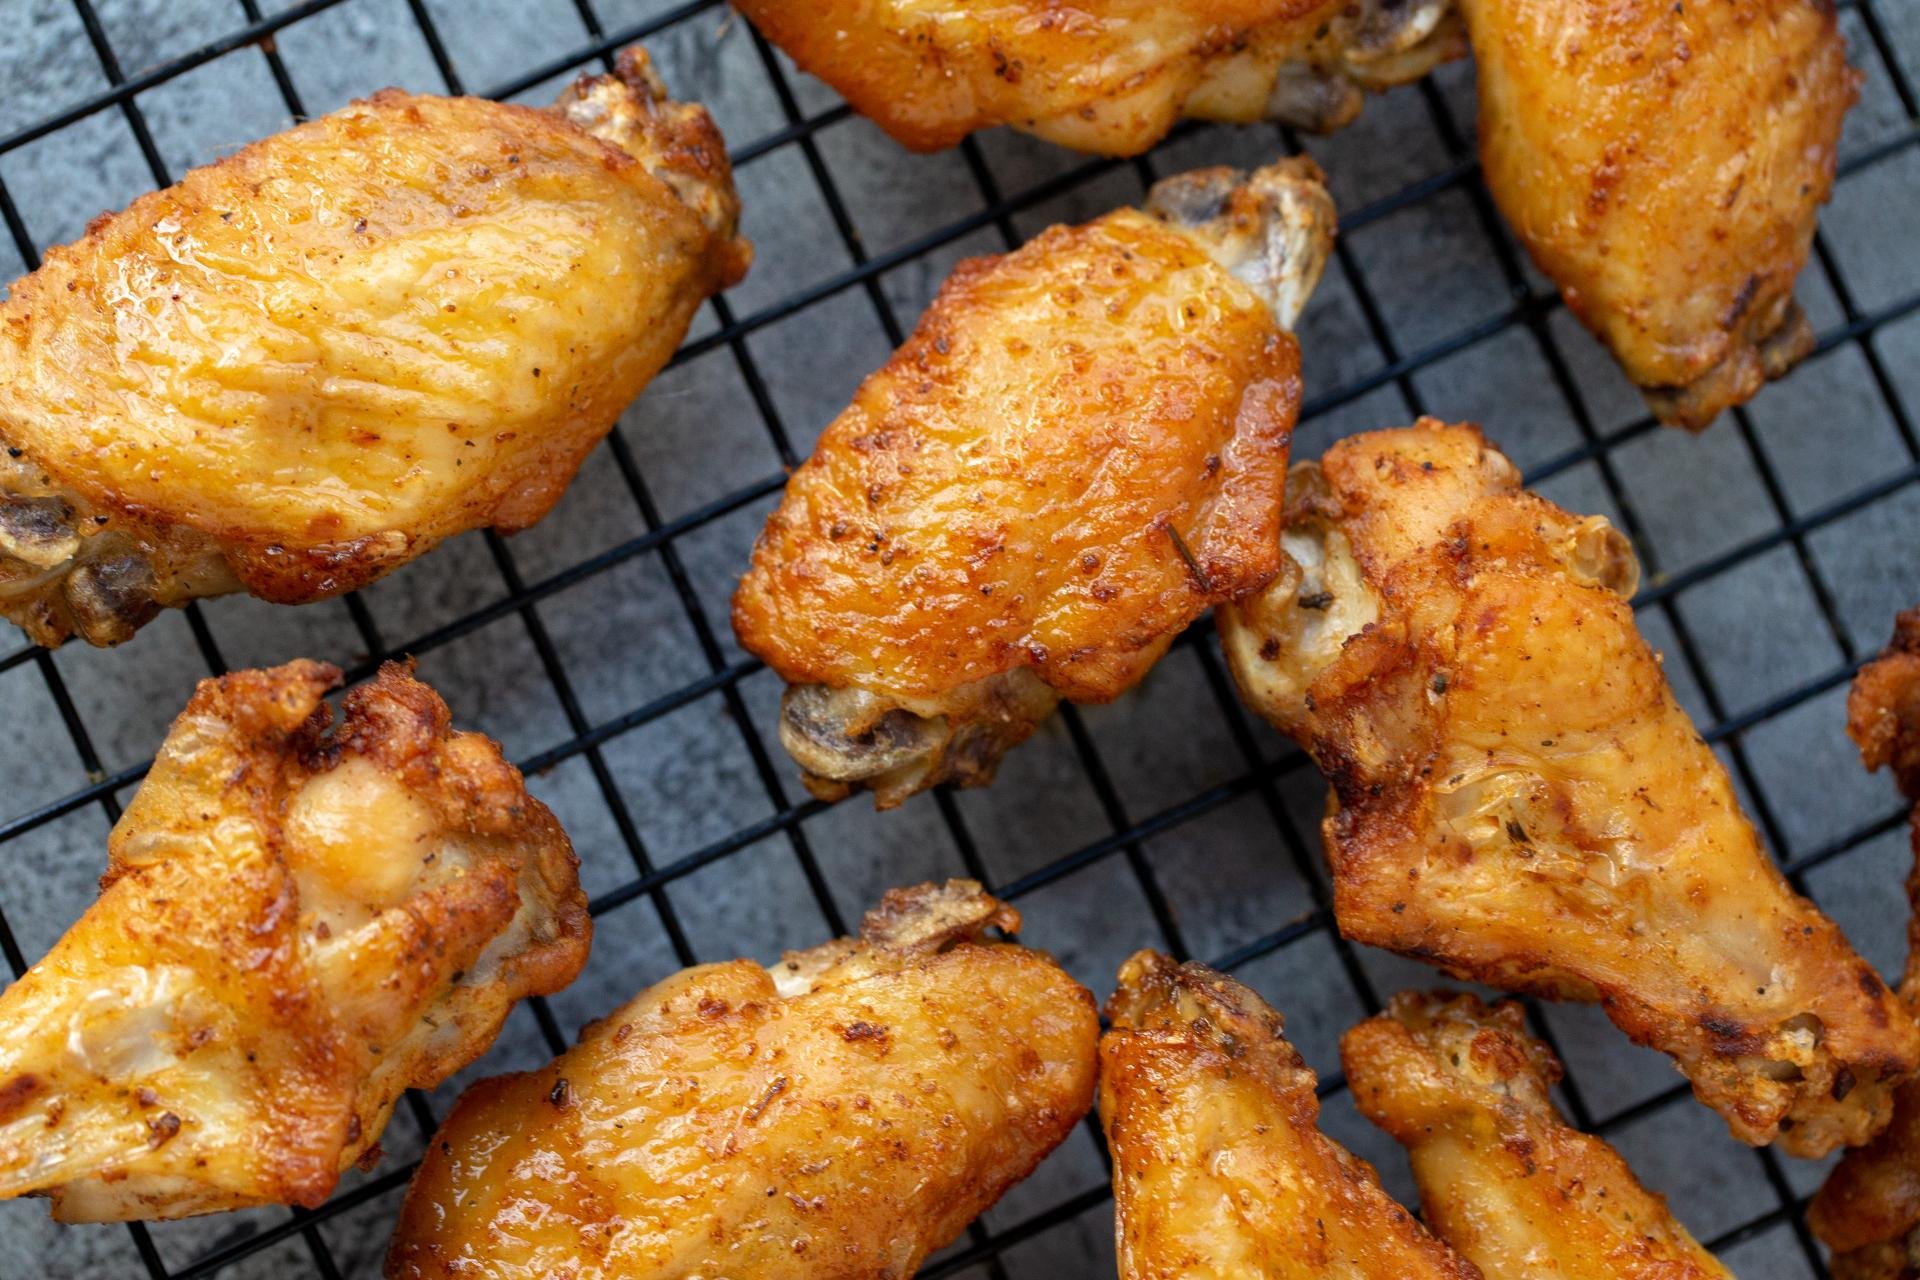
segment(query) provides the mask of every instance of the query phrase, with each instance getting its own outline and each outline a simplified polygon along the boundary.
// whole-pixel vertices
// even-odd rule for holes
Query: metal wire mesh
[[[72,233],[72,203],[111,204],[249,138],[386,84],[533,99],[631,41],[649,42],[679,97],[712,101],[730,138],[761,259],[748,283],[712,304],[668,372],[625,418],[548,523],[514,541],[474,534],[344,603],[280,612],[242,600],[198,604],[112,655],[19,648],[0,658],[0,954],[16,976],[88,902],[105,830],[196,675],[301,655],[335,657],[362,679],[387,655],[415,654],[462,721],[500,736],[577,838],[600,932],[587,976],[560,997],[527,1002],[487,1058],[431,1097],[410,1095],[378,1161],[315,1213],[276,1209],[156,1226],[53,1228],[31,1203],[3,1208],[0,1276],[372,1275],[412,1160],[461,1084],[562,1050],[570,1029],[677,966],[819,941],[892,883],[967,873],[1029,910],[1028,936],[1099,991],[1135,945],[1156,945],[1239,971],[1277,1003],[1321,1078],[1328,1127],[1408,1189],[1399,1155],[1345,1105],[1333,1041],[1398,985],[1433,981],[1425,970],[1347,946],[1333,931],[1314,829],[1319,787],[1302,757],[1241,711],[1206,629],[1192,630],[1142,688],[1111,708],[1068,709],[983,792],[932,794],[889,816],[803,799],[769,732],[778,682],[732,644],[723,608],[749,539],[814,433],[906,329],[957,255],[1010,247],[1043,224],[1135,200],[1150,180],[1201,163],[1258,161],[1301,142],[1278,131],[1187,127],[1141,161],[1086,160],[998,134],[932,160],[906,157],[712,1],[198,0],[7,0],[0,43],[0,211],[22,270]],[[1910,409],[1920,357],[1920,275],[1910,213],[1920,192],[1920,14],[1901,0],[1855,0],[1842,17],[1871,89],[1850,124],[1839,192],[1801,289],[1821,336],[1808,365],[1698,441],[1658,431],[1499,225],[1472,158],[1470,71],[1460,67],[1374,103],[1349,134],[1315,143],[1345,208],[1338,259],[1301,327],[1310,391],[1296,448],[1309,455],[1346,429],[1402,423],[1418,412],[1481,419],[1551,497],[1617,518],[1647,562],[1639,617],[1795,883],[1841,917],[1885,968],[1898,958],[1896,804],[1847,757],[1835,701],[1900,604],[1920,598],[1920,443]],[[1577,1123],[1611,1137],[1697,1232],[1747,1276],[1826,1274],[1800,1211],[1821,1170],[1736,1146],[1659,1060],[1625,1045],[1591,1010],[1534,1009],[1534,1023],[1570,1060],[1563,1100]],[[1112,1275],[1104,1148],[1090,1127],[926,1269],[927,1276]]]

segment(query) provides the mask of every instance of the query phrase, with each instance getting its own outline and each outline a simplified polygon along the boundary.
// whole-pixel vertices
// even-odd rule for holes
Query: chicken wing
[[[1473,428],[1426,420],[1413,428],[1354,436],[1291,474],[1283,544],[1291,564],[1268,590],[1220,613],[1229,662],[1248,702],[1307,749],[1333,784],[1323,840],[1333,869],[1337,923],[1347,936],[1431,961],[1454,975],[1551,997],[1597,1001],[1631,1038],[1668,1053],[1740,1139],[1810,1156],[1864,1141],[1888,1121],[1891,1091],[1920,1058],[1920,1030],[1831,922],[1788,886],[1739,808],[1726,772],[1675,701],[1627,605],[1639,572],[1627,541],[1601,517],[1578,518],[1521,489],[1517,470]]]
[[[627,50],[616,74],[582,79],[550,110],[388,91],[240,151],[93,223],[83,241],[56,250],[0,304],[0,614],[49,646],[76,634],[97,645],[123,642],[162,607],[239,589],[279,603],[302,603],[358,588],[452,535],[473,528],[524,529],[552,508],[585,455],[669,357],[702,299],[741,276],[750,252],[734,234],[737,207],[722,140],[702,109],[670,102],[641,50]]]
[[[1613,1],[1462,0],[1478,71],[1482,165],[1494,198],[1542,271],[1560,287],[1571,310],[1608,345],[1661,421],[1697,429],[1786,371],[1813,346],[1812,330],[1793,297],[1795,279],[1808,258],[1818,209],[1830,195],[1843,116],[1858,94],[1831,3],[1820,0]]]
[[[830,0],[802,5],[787,0],[735,0],[760,31],[910,150],[931,151],[953,146],[973,131],[1005,124],[1076,150],[1121,155],[1142,153],[1163,137],[1182,116],[1241,123],[1271,120],[1326,133],[1351,121],[1363,107],[1364,94],[1416,79],[1466,49],[1453,0],[1085,0],[1069,7],[1054,0]]]
[[[1282,1019],[1251,990],[1219,972],[1143,950],[1125,964],[1107,1011],[1113,1027],[1101,1039],[1100,1113],[1112,1149],[1120,1280],[1211,1280],[1257,1276],[1273,1280],[1365,1280],[1479,1280],[1475,1270],[1425,1230],[1381,1188],[1373,1169],[1319,1132],[1315,1075],[1282,1037]]]
[[[1471,995],[1406,993],[1393,998],[1386,1012],[1351,1029],[1341,1042],[1344,1071],[1359,1110],[1408,1149],[1428,1226],[1477,1266],[1488,1280],[1530,1280],[1547,1275],[1572,1280],[1732,1280],[1730,1273],[1673,1218],[1663,1197],[1644,1188],[1617,1152],[1604,1141],[1568,1126],[1549,1095],[1563,1070],[1549,1048],[1526,1034],[1521,1007],[1508,1001],[1490,1008]]]
[[[541,1070],[483,1081],[467,1090],[433,1142],[404,1205],[386,1268],[393,1280],[461,1276],[567,1276],[579,1280],[739,1276],[758,1280],[907,1277],[1066,1137],[1091,1104],[1098,1028],[1091,996],[1040,952],[975,941],[989,925],[1017,928],[1019,915],[966,880],[891,892],[865,920],[861,937],[790,955],[770,971],[745,959],[690,968],[658,984],[583,1032],[579,1045]]]
[[[346,696],[338,729],[321,698],[341,677],[322,663],[300,662],[203,681],[173,727],[147,777],[109,837],[110,862],[98,900],[39,963],[0,996],[0,1198],[42,1193],[63,1222],[163,1218],[271,1203],[318,1206],[345,1168],[372,1148],[403,1090],[437,1085],[486,1050],[516,999],[562,988],[584,964],[591,930],[568,839],[488,738],[451,731],[438,695],[394,664]]]
[[[1146,213],[1124,209],[1077,228],[1054,227],[1012,254],[961,263],[908,341],[827,429],[762,532],[732,608],[739,640],[787,681],[780,732],[815,795],[832,799],[864,785],[884,808],[938,782],[986,783],[1004,751],[1028,736],[1062,698],[1105,702],[1132,686],[1204,609],[1262,586],[1276,570],[1280,483],[1300,396],[1297,346],[1286,331],[1320,275],[1336,220],[1316,167],[1301,158],[1242,175],[1226,168],[1183,175],[1155,186]]]
[[[1920,1275],[1920,1082],[1908,1081],[1895,1091],[1893,1120],[1871,1143],[1845,1156],[1810,1205],[1807,1222],[1834,1253],[1830,1267],[1836,1280],[1911,1280]],[[1857,673],[1848,699],[1848,729],[1870,771],[1889,766],[1902,793],[1916,803],[1909,830],[1916,865],[1907,882],[1909,951],[1899,993],[1909,1010],[1920,1014],[1920,607],[1900,614],[1891,646]]]

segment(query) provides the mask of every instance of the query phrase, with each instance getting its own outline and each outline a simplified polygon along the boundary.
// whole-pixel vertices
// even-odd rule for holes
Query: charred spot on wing
[[[1721,1013],[1710,1013],[1699,1016],[1698,1025],[1716,1041],[1716,1050],[1723,1053],[1736,1054],[1757,1054],[1765,1045],[1765,1038],[1752,1031],[1737,1018]]]
[[[33,1098],[45,1090],[46,1082],[34,1073],[25,1072],[14,1076],[0,1086],[0,1124],[4,1124],[18,1116]]]

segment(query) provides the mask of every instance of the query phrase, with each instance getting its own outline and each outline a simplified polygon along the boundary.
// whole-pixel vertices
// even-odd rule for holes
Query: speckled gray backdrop
[[[1337,1035],[1385,993],[1433,978],[1413,964],[1338,948],[1316,906],[1318,782],[1278,740],[1228,707],[1210,640],[1181,645],[1134,694],[1054,722],[1010,758],[993,790],[917,799],[895,813],[807,804],[771,734],[778,682],[746,661],[726,630],[726,598],[782,473],[781,445],[800,455],[959,259],[1138,198],[1150,178],[1202,163],[1258,163],[1284,144],[1275,130],[1188,129],[1140,165],[1090,162],[1008,134],[940,157],[910,157],[753,39],[739,19],[702,0],[311,0],[270,39],[207,57],[208,42],[289,9],[264,0],[95,0],[91,13],[71,0],[0,0],[0,140],[182,57],[194,64],[25,145],[0,144],[0,180],[34,246],[72,239],[90,217],[247,141],[384,85],[493,92],[541,103],[614,35],[641,29],[676,93],[708,104],[737,152],[754,272],[695,326],[692,348],[632,409],[547,522],[501,547],[467,536],[347,602],[289,610],[233,598],[162,618],[122,650],[35,654],[0,626],[0,911],[30,963],[92,899],[119,777],[148,758],[194,682],[211,669],[314,656],[353,666],[374,650],[413,651],[460,721],[499,737],[570,830],[602,912],[589,969],[540,1016],[523,1006],[482,1062],[393,1121],[378,1168],[346,1177],[340,1203],[314,1218],[274,1208],[151,1227],[52,1227],[38,1202],[0,1204],[0,1277],[373,1276],[422,1133],[470,1078],[543,1060],[551,1043],[681,963],[813,944],[892,884],[975,871],[1015,892],[1033,942],[1103,995],[1120,958],[1169,928],[1192,955],[1228,960],[1281,1007],[1307,1059],[1337,1085]],[[1920,152],[1911,86],[1920,74],[1920,3],[1876,0],[1842,13],[1867,89],[1847,128],[1846,171],[1801,294],[1827,344],[1792,377],[1701,439],[1649,428],[1635,395],[1492,227],[1462,146],[1474,118],[1468,67],[1373,102],[1354,129],[1314,144],[1350,222],[1340,255],[1301,325],[1312,412],[1296,443],[1308,455],[1344,431],[1404,423],[1418,410],[1477,420],[1563,504],[1623,519],[1653,571],[1641,619],[1686,702],[1735,769],[1780,856],[1886,972],[1901,961],[1903,852],[1891,787],[1862,773],[1841,732],[1845,674],[1884,640],[1897,607],[1920,599],[1920,485],[1912,415],[1920,405]],[[1591,1010],[1554,1008],[1544,1018],[1574,1066],[1569,1097],[1747,1280],[1814,1275],[1783,1202],[1816,1186],[1820,1168],[1750,1153],[1684,1095],[1666,1061],[1627,1045]],[[974,1277],[1111,1276],[1111,1220],[1100,1148],[1085,1129],[935,1268]],[[1334,1089],[1325,1123],[1408,1193],[1404,1160]],[[24,268],[14,237],[0,235],[0,279]]]

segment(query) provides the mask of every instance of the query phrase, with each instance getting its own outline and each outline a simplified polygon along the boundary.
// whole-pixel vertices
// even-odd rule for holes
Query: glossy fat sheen
[[[1322,1280],[1478,1280],[1476,1271],[1426,1231],[1381,1188],[1373,1168],[1319,1133],[1315,1075],[1282,1037],[1282,1019],[1250,989],[1207,967],[1141,951],[1121,969],[1119,989],[1107,1007],[1113,1028],[1101,1039],[1101,1115],[1112,1151],[1120,1280]]]
[[[1547,1046],[1526,1034],[1521,1006],[1510,1002],[1491,1007],[1468,995],[1401,993],[1386,1012],[1351,1029],[1342,1040],[1342,1062],[1358,1110],[1408,1148],[1427,1224],[1492,1280],[1732,1280],[1731,1275],[1672,1218],[1663,1197],[1645,1189],[1608,1143],[1567,1126],[1549,1095],[1563,1071]]]
[[[388,1263],[389,1277],[488,1277],[492,1280],[725,1277],[903,1280],[1066,1137],[1091,1104],[1098,1027],[1091,996],[1041,953],[969,940],[991,922],[1016,928],[1019,917],[966,881],[895,892],[867,919],[862,938],[791,955],[771,973],[746,959],[690,969],[652,988],[586,1031],[579,1045],[542,1070],[480,1082],[467,1091],[435,1139],[406,1199]]]
[[[403,1089],[434,1087],[483,1052],[520,996],[560,990],[584,964],[590,928],[572,851],[558,825],[488,738],[449,730],[445,704],[397,665],[347,695],[337,730],[322,700],[340,673],[315,662],[202,681],[112,835],[101,896],[43,959],[0,997],[0,1196],[47,1194],[61,1221],[164,1218],[278,1202],[317,1207],[349,1164],[374,1145]]]
[[[1699,428],[1724,408],[1744,402],[1811,344],[1811,335],[1791,312],[1793,284],[1808,255],[1818,208],[1830,195],[1842,118],[1857,90],[1828,0],[1727,0],[1682,4],[1656,0],[1462,0],[1479,75],[1483,171],[1502,210],[1543,271],[1561,287],[1571,309],[1610,346],[1631,380],[1648,390],[1662,420]],[[1777,334],[1781,344],[1765,354],[1758,347]]]
[[[1833,1253],[1831,1267],[1835,1280],[1910,1280],[1920,1273],[1920,1082],[1908,1081],[1895,1092],[1893,1121],[1869,1144],[1845,1155],[1811,1203],[1808,1224]],[[1869,769],[1890,768],[1904,795],[1920,803],[1920,607],[1900,614],[1891,645],[1856,674],[1848,698],[1848,730]],[[1909,829],[1915,864],[1907,882],[1909,951],[1900,993],[1909,1010],[1920,1011],[1920,807],[1917,803]]]
[[[1630,552],[1604,521],[1581,520],[1520,489],[1518,472],[1473,429],[1427,420],[1412,428],[1351,437],[1294,482],[1288,538],[1307,537],[1345,570],[1320,572],[1328,595],[1303,608],[1298,571],[1221,619],[1230,661],[1249,701],[1308,749],[1333,784],[1336,804],[1324,825],[1339,924],[1349,938],[1423,958],[1459,976],[1558,998],[1602,1001],[1611,1019],[1637,1041],[1668,1052],[1740,1139],[1812,1156],[1867,1139],[1888,1121],[1892,1086],[1914,1069],[1920,1032],[1831,921],[1789,887],[1739,808],[1726,772],[1675,701],[1624,597],[1635,581]],[[1333,645],[1294,645],[1288,619],[1348,612],[1376,620]]]
[[[1274,50],[1256,94],[1205,114],[1248,121],[1260,119],[1282,50],[1305,43],[1343,8],[1344,0],[1095,0],[1070,6],[1051,0],[992,0],[980,4],[950,0],[744,0],[737,6],[804,69],[822,78],[904,145],[923,152],[950,147],[977,129],[1010,123],[1065,146],[1113,154],[1136,154],[1160,139],[1183,114],[1192,96],[1213,76],[1230,70],[1234,53],[1255,44]]]
[[[131,538],[154,565],[159,604],[238,586],[275,602],[298,603],[355,588],[453,534],[476,527],[523,528],[547,513],[586,454],[673,351],[699,302],[744,271],[747,247],[731,235],[735,206],[722,140],[702,111],[661,101],[642,53],[623,55],[621,76],[587,79],[554,110],[389,91],[241,150],[93,224],[83,241],[56,250],[0,304],[0,442],[26,455],[7,483],[59,496],[77,509],[82,535]],[[55,603],[14,600],[0,573],[0,607],[47,644],[63,639],[75,625]]]
[[[1259,587],[1276,570],[1280,480],[1300,392],[1297,347],[1258,298],[1182,232],[1128,209],[1076,228],[1054,227],[1012,254],[961,263],[908,341],[827,430],[763,532],[733,604],[740,640],[790,683],[864,688],[926,716],[944,712],[941,699],[979,680],[1024,667],[1068,698],[1103,702],[1134,684],[1187,624],[1211,605]]]

